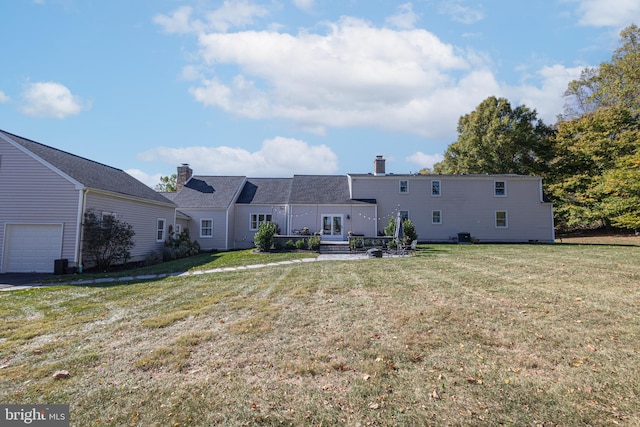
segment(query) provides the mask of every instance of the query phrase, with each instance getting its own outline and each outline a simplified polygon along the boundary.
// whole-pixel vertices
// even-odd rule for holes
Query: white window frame
[[[118,215],[114,212],[110,212],[102,211],[101,214],[101,221],[102,221],[106,218],[104,217],[110,216],[114,218],[114,219],[118,219]]]
[[[502,211],[496,211],[495,214],[495,227],[498,228],[508,228],[508,211],[504,210]],[[499,218],[499,214],[501,217],[503,213],[504,217],[505,218]]]
[[[399,180],[399,193],[402,194],[408,194],[409,192],[409,180]],[[403,186],[403,183],[405,183],[407,184]],[[403,190],[404,188],[404,192]]]
[[[273,221],[273,213],[250,213],[250,220],[249,229],[252,231],[257,231],[260,224]]]
[[[431,213],[431,223],[435,225],[441,225],[442,223],[442,211],[440,210],[432,210]],[[437,212],[438,216],[438,221],[435,220],[435,216]]]
[[[181,233],[182,233],[182,224],[180,224],[176,223],[174,229],[175,230],[174,233],[178,235]]]
[[[438,197],[442,196],[441,195],[441,181],[439,180],[432,180],[431,183],[431,196]],[[434,184],[436,184],[437,182],[437,192],[434,192]]]
[[[507,182],[502,180],[500,181],[494,181],[494,196],[497,197],[506,197],[507,195]],[[499,192],[498,186],[500,182],[502,184],[501,195]]]
[[[400,210],[400,215],[401,221],[408,220],[409,218],[409,211],[405,210]]]
[[[213,218],[203,218],[201,219],[200,220],[200,230],[199,235],[200,233],[200,238],[212,238],[213,236],[213,226],[214,228]],[[206,221],[210,222],[210,226],[205,229],[204,226],[204,222]],[[202,233],[206,230],[210,230],[209,231],[210,234],[206,234]]]
[[[164,242],[165,238],[166,230],[166,219],[162,218],[157,218],[156,235],[156,242]],[[162,223],[162,228],[161,226]]]

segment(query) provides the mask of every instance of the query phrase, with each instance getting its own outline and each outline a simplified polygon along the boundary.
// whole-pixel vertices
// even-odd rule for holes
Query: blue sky
[[[619,42],[619,30],[633,23],[640,24],[640,3],[636,0],[538,0],[534,2],[511,0],[416,0],[409,2],[382,0],[223,0],[7,0],[0,2],[0,52],[2,59],[0,78],[0,129],[125,170],[152,187],[182,163],[189,163],[197,174],[291,177],[295,174],[371,173],[375,155],[385,155],[388,173],[409,173],[434,165],[457,136],[456,127],[459,117],[472,111],[483,99],[494,94],[536,110],[549,125],[563,109],[562,93],[584,68],[608,61]]]

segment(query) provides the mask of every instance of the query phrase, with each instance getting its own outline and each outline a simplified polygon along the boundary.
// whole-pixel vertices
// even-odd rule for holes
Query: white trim
[[[431,213],[431,224],[434,225],[442,225],[443,221],[442,220],[442,210],[432,210]],[[434,222],[434,215],[437,211],[439,213],[438,218],[439,216],[439,222]]]
[[[434,197],[441,197],[442,191],[442,182],[440,179],[434,180],[436,179],[432,180],[431,181],[431,196]],[[436,194],[434,194],[433,189],[434,183],[438,182],[438,193]]]
[[[167,224],[167,222],[165,218],[157,218],[156,221],[156,242],[164,242],[166,238]],[[158,232],[160,231],[159,224],[161,220],[163,222],[162,233],[162,238],[158,240]]]
[[[507,195],[507,181],[505,180],[494,180],[493,190],[494,196],[495,197],[506,197]],[[497,191],[497,184],[499,183],[503,183],[503,190],[504,194],[498,194]]]
[[[506,210],[498,210],[500,211],[495,211],[494,222],[495,228],[503,229],[505,228],[509,228],[508,223],[508,211]],[[504,219],[505,225],[503,226],[499,226],[498,223],[498,213],[504,213]]]
[[[213,238],[214,222],[213,218],[202,218],[200,219],[199,230],[199,237],[202,238]],[[206,221],[210,221],[211,223],[211,234],[209,235],[204,235],[202,234],[203,228],[203,222]]]

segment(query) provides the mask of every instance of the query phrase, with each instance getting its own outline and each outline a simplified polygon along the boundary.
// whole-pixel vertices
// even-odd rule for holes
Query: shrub
[[[320,246],[321,238],[318,236],[314,236],[309,238],[307,242],[308,248],[310,250],[315,251],[319,250]]]
[[[413,240],[417,240],[418,236],[416,232],[415,226],[410,219],[406,219],[402,221],[404,239],[402,240],[412,242]],[[394,236],[396,224],[396,219],[392,217],[387,225],[384,230],[384,234],[387,236]]]
[[[258,230],[254,236],[254,243],[257,249],[263,252],[270,251],[273,244],[274,239],[273,238],[277,231],[277,228],[276,224],[268,222],[264,222],[259,225]]]
[[[116,264],[125,264],[131,257],[130,251],[134,246],[133,238],[135,234],[132,225],[118,219],[112,215],[97,216],[94,211],[89,210],[84,214],[83,233],[83,250],[86,257],[90,261],[99,269],[103,269],[108,268]]]
[[[169,225],[169,236],[165,241],[165,245],[162,254],[163,261],[169,261],[194,255],[200,252],[200,244],[196,241],[191,241],[189,229],[185,228],[181,233],[177,234],[173,233],[173,228]]]
[[[296,246],[293,240],[289,239],[285,244],[285,248],[291,250],[289,249],[294,249]]]
[[[300,250],[305,249],[306,245],[306,243],[304,239],[300,239],[295,242],[295,247]]]

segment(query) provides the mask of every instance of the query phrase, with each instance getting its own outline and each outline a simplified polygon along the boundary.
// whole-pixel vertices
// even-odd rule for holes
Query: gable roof
[[[288,204],[293,178],[248,178],[236,203],[243,204]]]
[[[348,176],[344,175],[295,175],[293,179],[291,194],[289,201],[292,204],[367,204],[376,203],[376,199],[351,199],[349,189]]]
[[[226,209],[233,203],[241,190],[246,178],[243,176],[192,176],[185,184],[182,189],[173,195],[172,199],[176,204],[182,208],[203,208]]]
[[[19,145],[34,155],[86,187],[160,203],[173,204],[171,201],[122,170],[93,161],[31,140],[0,130],[0,137],[8,141]]]

